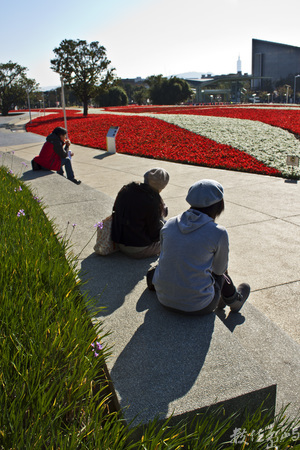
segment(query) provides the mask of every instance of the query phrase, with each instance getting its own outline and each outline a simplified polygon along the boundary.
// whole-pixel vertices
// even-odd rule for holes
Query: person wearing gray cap
[[[159,168],[155,168],[144,173],[144,183],[132,182],[124,186],[117,195],[113,208],[112,221],[112,231],[111,236],[113,241],[118,244],[119,250],[131,257],[137,259],[144,258],[160,254],[160,231],[164,223],[164,219],[167,215],[167,210],[159,193],[167,186],[169,179],[169,174],[163,169]]]
[[[158,265],[147,273],[147,283],[150,290],[155,290],[160,303],[167,308],[177,312],[189,314],[208,314],[219,308],[224,308],[227,304],[233,312],[238,312],[250,294],[250,286],[246,283],[242,283],[236,288],[227,272],[228,266],[229,245],[228,234],[225,228],[215,223],[215,219],[224,211],[223,186],[216,181],[205,179],[195,183],[190,187],[186,199],[190,206],[188,210],[181,214],[168,220],[161,231],[161,251]]]

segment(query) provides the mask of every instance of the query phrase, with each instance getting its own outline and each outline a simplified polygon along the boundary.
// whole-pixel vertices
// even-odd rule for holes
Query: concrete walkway
[[[158,161],[119,154],[110,155],[105,151],[73,145],[73,166],[76,178],[83,180],[79,187],[52,172],[32,172],[30,165],[25,170],[23,177],[44,201],[49,217],[53,218],[59,229],[65,230],[67,222],[77,224],[72,235],[73,251],[80,256],[83,279],[88,281],[86,287],[97,300],[98,305],[107,307],[97,316],[104,321],[103,328],[113,332],[106,340],[113,348],[108,364],[121,406],[131,405],[126,416],[129,420],[139,412],[143,421],[152,417],[141,398],[149,394],[149,403],[155,394],[161,397],[162,403],[152,406],[152,410],[166,416],[175,410],[177,415],[183,414],[185,409],[195,410],[195,395],[199,405],[203,406],[245,396],[250,392],[260,392],[265,389],[272,395],[272,386],[277,385],[277,409],[291,402],[289,412],[293,417],[300,413],[300,334],[299,330],[300,282],[299,264],[300,234],[300,183],[289,183],[280,178]],[[250,297],[240,314],[231,315],[227,309],[212,318],[192,320],[169,314],[158,307],[154,294],[146,290],[145,275],[152,261],[148,259],[140,262],[130,260],[119,253],[106,257],[99,257],[92,252],[95,238],[80,252],[94,232],[94,224],[110,214],[114,198],[123,185],[133,180],[141,181],[144,173],[151,168],[160,166],[170,173],[170,183],[162,193],[171,217],[187,209],[185,198],[189,186],[201,178],[213,178],[223,184],[225,192],[225,211],[218,221],[228,229],[230,240],[230,273],[235,283],[248,282],[252,290]],[[18,128],[5,129],[5,120],[0,121],[0,152],[8,167],[12,165],[15,172],[21,171],[21,161],[30,164],[31,159],[39,153],[44,137],[25,132]],[[155,379],[168,380],[167,373],[153,372],[145,377],[145,369],[159,363],[178,378],[171,390],[165,380],[158,393],[156,383],[146,392]],[[27,117],[15,116],[9,123],[28,121]],[[193,339],[199,332],[201,351],[196,350],[199,346]],[[161,349],[173,347],[173,358]],[[156,348],[152,348],[154,329],[156,334]],[[173,330],[173,336],[164,333],[164,329]],[[187,360],[193,362],[183,370]],[[186,359],[181,359],[182,352],[187,354]],[[138,374],[139,384],[132,374]],[[129,387],[131,378],[135,384]]]

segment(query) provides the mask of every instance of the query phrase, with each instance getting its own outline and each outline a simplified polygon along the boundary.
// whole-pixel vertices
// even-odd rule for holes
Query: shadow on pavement
[[[20,179],[23,181],[27,181],[40,178],[54,174],[56,172],[54,172],[47,170],[38,170],[36,171],[30,170],[26,172],[25,172]]]
[[[233,332],[235,328],[239,325],[241,325],[245,322],[245,318],[240,312],[236,313],[229,312],[227,316],[225,311],[221,309],[216,311],[216,314],[219,318],[230,331]]]
[[[105,158],[114,155],[111,153],[107,152],[99,155],[94,156],[93,159],[97,159],[101,160]]]
[[[132,419],[138,414],[138,421],[157,414],[162,418],[169,417],[172,407],[171,403],[186,395],[194,385],[203,366],[210,346],[215,324],[215,314],[204,316],[186,316],[165,310],[157,301],[155,293],[146,289],[141,296],[136,306],[138,313],[148,309],[145,315],[144,322],[136,331],[117,359],[111,371],[111,375],[115,386],[121,398],[120,405],[123,409],[130,405],[126,416]]]
[[[108,316],[122,306],[127,296],[146,275],[151,263],[157,259],[156,257],[139,260],[130,259],[125,255],[120,252],[115,253],[107,256],[101,256],[93,253],[82,261],[80,277],[84,283],[84,290],[88,291],[89,295],[96,299],[96,307],[105,307],[98,316]]]

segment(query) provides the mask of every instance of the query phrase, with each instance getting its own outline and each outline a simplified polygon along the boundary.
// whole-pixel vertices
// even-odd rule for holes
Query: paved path
[[[252,354],[262,364],[267,364],[280,379],[279,386],[285,384],[282,402],[293,401],[295,407],[300,408],[300,334],[299,330],[300,282],[299,262],[300,246],[300,183],[290,183],[281,178],[200,167],[154,160],[119,154],[111,155],[104,151],[74,145],[73,166],[76,178],[81,179],[83,184],[79,187],[65,181],[66,197],[61,193],[51,195],[51,187],[58,178],[56,174],[44,175],[43,186],[35,182],[36,177],[29,171],[26,179],[39,190],[52,210],[51,214],[56,218],[61,229],[65,229],[66,217],[73,224],[85,219],[84,225],[80,225],[72,237],[75,252],[79,253],[93,231],[93,225],[110,212],[113,200],[121,187],[132,180],[142,181],[142,174],[153,167],[161,166],[170,173],[170,182],[162,195],[169,208],[169,216],[177,215],[188,207],[184,197],[190,185],[202,178],[213,178],[223,184],[225,192],[225,211],[218,221],[228,229],[230,241],[230,263],[229,272],[235,283],[248,282],[252,290],[250,297],[239,316],[239,323],[233,320],[228,312],[220,313],[219,317],[234,336],[239,339],[246,351]],[[44,137],[20,131],[11,131],[1,126],[5,122],[0,119],[0,153],[14,152],[14,157],[28,162],[39,153]],[[124,274],[116,281],[120,296],[104,315],[112,315],[129,295],[141,296],[143,291],[138,287],[143,275],[133,274],[130,270],[126,273],[127,287],[123,289]],[[106,288],[109,299],[114,297],[99,273],[99,278],[90,283],[92,293],[101,296]],[[91,270],[93,240],[81,253],[82,269]],[[98,211],[89,206],[91,188],[96,200],[101,195]],[[106,261],[101,270],[109,277],[109,265]],[[17,116],[13,119],[21,125],[23,117]],[[148,268],[144,262],[142,266],[143,274]],[[134,261],[130,267],[138,267]],[[111,367],[117,361],[113,357]],[[289,380],[293,380],[293,385],[289,387]]]

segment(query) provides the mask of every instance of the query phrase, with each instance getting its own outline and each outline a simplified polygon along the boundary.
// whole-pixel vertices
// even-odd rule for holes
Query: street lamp
[[[30,119],[30,123],[32,122],[31,115],[31,110],[30,101],[30,97],[29,95],[30,91],[31,90],[27,89],[28,104],[29,114]]]
[[[286,103],[288,103],[289,91],[290,85],[287,85],[286,83],[285,87],[287,88],[286,99]]]
[[[67,124],[66,115],[65,102],[64,87],[64,83],[63,78],[64,77],[60,76],[61,86],[61,98],[63,110],[64,120],[64,124],[66,131],[67,129]]]
[[[300,77],[300,75],[296,75],[294,78],[294,105],[296,102],[296,78]]]
[[[267,94],[268,100],[268,104],[270,101],[270,95],[272,94],[268,93]]]

